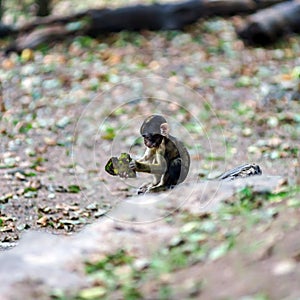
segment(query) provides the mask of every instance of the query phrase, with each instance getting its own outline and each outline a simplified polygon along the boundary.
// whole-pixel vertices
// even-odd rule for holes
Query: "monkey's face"
[[[163,137],[161,135],[157,134],[154,135],[150,134],[146,134],[148,135],[143,135],[144,141],[145,146],[149,148],[158,148],[162,141]]]

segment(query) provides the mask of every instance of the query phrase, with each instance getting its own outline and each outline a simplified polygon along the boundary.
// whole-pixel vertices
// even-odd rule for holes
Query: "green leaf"
[[[118,266],[132,263],[133,259],[134,258],[130,256],[122,249],[118,249],[115,253],[107,255],[105,258],[95,263],[86,262],[86,273],[90,274],[91,273],[97,272],[99,270],[104,270],[108,271],[109,270],[114,266]]]
[[[36,175],[36,173],[34,172],[26,172],[25,171],[24,176],[29,177],[35,177]]]
[[[189,222],[182,226],[182,227],[180,231],[182,234],[189,233],[193,232],[194,231],[199,228],[199,222],[193,221],[191,222]]]
[[[102,139],[107,140],[113,140],[115,137],[116,136],[115,129],[111,127],[107,127],[105,130],[105,132],[102,136]]]
[[[20,133],[24,133],[24,134],[29,132],[32,128],[32,124],[31,123],[27,123],[27,124],[22,125],[19,130]]]
[[[139,292],[137,288],[134,287],[129,285],[130,286],[125,285],[122,289],[124,294],[124,299],[129,300],[138,300],[143,298],[141,293]]]
[[[79,193],[81,190],[79,186],[77,185],[69,185],[68,188],[68,192],[71,193]]]
[[[226,241],[226,242],[223,243],[212,249],[209,255],[209,260],[211,260],[213,261],[218,259],[226,254],[230,248],[230,243]]]
[[[105,295],[107,291],[104,287],[91,287],[93,288],[89,288],[81,290],[78,295],[80,299],[89,300],[96,300]]]
[[[164,284],[159,287],[158,295],[159,293],[159,299],[171,299],[172,297],[172,293],[173,295],[171,287],[168,285]]]

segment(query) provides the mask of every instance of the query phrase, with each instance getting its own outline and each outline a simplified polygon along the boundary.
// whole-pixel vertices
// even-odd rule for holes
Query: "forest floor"
[[[233,25],[235,18],[213,18],[188,27],[184,32],[123,32],[96,39],[82,36],[35,50],[0,57],[2,94],[0,129],[1,135],[0,174],[0,232],[1,262],[7,262],[0,273],[1,280],[10,270],[16,274],[7,279],[8,293],[3,284],[0,290],[9,299],[62,299],[99,299],[103,297],[118,299],[237,299],[296,299],[300,297],[300,165],[300,104],[299,87],[300,65],[300,36],[290,36],[269,48],[247,47],[236,36]],[[191,168],[187,181],[168,193],[139,197],[135,196],[137,186],[150,178],[146,175],[127,180],[108,175],[103,169],[109,158],[125,151],[135,157],[142,155],[144,148],[138,131],[144,117],[154,113],[163,114],[170,121],[171,133],[186,144],[191,156]],[[16,258],[33,257],[40,251],[59,270],[62,264],[70,264],[66,252],[73,259],[71,271],[79,278],[66,277],[66,285],[60,284],[62,274],[53,273],[53,281],[38,282],[39,269],[20,278],[17,272],[30,268],[32,262],[16,265]],[[220,185],[206,180],[248,161],[259,164],[265,176]],[[8,41],[1,41],[4,47]]]

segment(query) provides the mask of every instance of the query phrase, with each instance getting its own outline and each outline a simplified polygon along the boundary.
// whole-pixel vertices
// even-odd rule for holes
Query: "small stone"
[[[48,194],[48,199],[54,199],[56,197],[55,193],[52,193]]]
[[[24,224],[21,224],[16,227],[17,229],[17,230],[21,231],[27,229],[31,228],[30,227],[30,225],[25,223],[26,224],[22,223]]]
[[[46,90],[50,90],[57,89],[61,87],[61,84],[59,80],[57,79],[50,79],[43,81],[42,85]]]
[[[101,209],[99,209],[94,215],[95,218],[98,218],[106,214],[107,212],[107,210]]]
[[[135,260],[134,264],[133,265],[136,270],[139,271],[145,270],[150,264],[149,260],[147,259],[141,259],[143,258]]]
[[[249,153],[259,153],[260,152],[259,148],[253,145],[252,145],[247,148],[247,149]]]
[[[277,118],[275,117],[270,117],[267,122],[268,126],[273,128],[278,126],[279,122]]]
[[[4,161],[4,165],[7,167],[12,167],[16,166],[16,158],[12,157],[6,157],[2,160]]]
[[[20,173],[21,172],[16,172],[15,175],[16,178],[23,181],[24,180],[26,179],[26,176]]]
[[[16,191],[16,195],[21,196],[25,193],[25,189],[24,188],[20,188]]]
[[[38,178],[38,180],[31,180],[26,183],[26,187],[29,188],[34,189],[32,190],[37,190],[41,188],[42,186],[41,182]]]
[[[42,226],[45,227],[47,225],[48,221],[48,217],[46,216],[42,216],[41,218],[37,220],[37,224]]]
[[[36,198],[37,196],[37,192],[35,191],[29,191],[25,193],[24,192],[24,197],[27,198]]]
[[[244,128],[242,132],[242,133],[244,137],[248,137],[252,135],[252,133],[253,133],[251,128]]]
[[[87,204],[86,209],[91,210],[97,210],[98,208],[98,203],[92,203],[88,205]]]
[[[25,151],[26,155],[32,157],[36,155],[36,153],[34,149],[30,148],[26,148]]]
[[[41,172],[46,172],[46,168],[42,166],[36,166],[35,169],[36,171]]]
[[[273,274],[277,276],[286,275],[292,272],[293,272],[296,267],[296,262],[290,259],[286,259],[279,262],[273,267]]]
[[[58,143],[57,142],[55,138],[45,137],[44,138],[44,143],[45,141],[46,145],[50,146],[54,146]]]
[[[275,148],[279,147],[282,143],[282,139],[281,139],[278,137],[274,137],[270,139],[269,139],[267,144],[268,144],[269,147]]]
[[[18,139],[14,140],[12,140],[8,142],[8,150],[11,151],[16,151],[20,149],[21,145],[21,141]]]
[[[13,198],[14,195],[12,193],[8,193],[0,197],[0,203],[6,203],[9,199]]]
[[[3,63],[1,64],[3,69],[6,70],[12,69],[15,65],[15,63],[10,59],[5,59],[1,62]]]
[[[273,150],[270,154],[270,159],[274,160],[279,158],[280,156],[280,155],[279,151],[274,150],[274,152]]]
[[[0,242],[0,248],[3,249],[9,249],[14,247],[18,244],[17,243],[13,242]]]
[[[64,128],[70,123],[70,118],[67,116],[62,117],[60,120],[59,120],[56,122],[56,126],[59,128],[63,129]]]

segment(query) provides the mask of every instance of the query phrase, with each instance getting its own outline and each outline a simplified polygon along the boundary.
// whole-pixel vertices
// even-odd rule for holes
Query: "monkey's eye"
[[[150,141],[153,140],[153,135],[149,134],[144,134],[141,136],[145,139]]]

